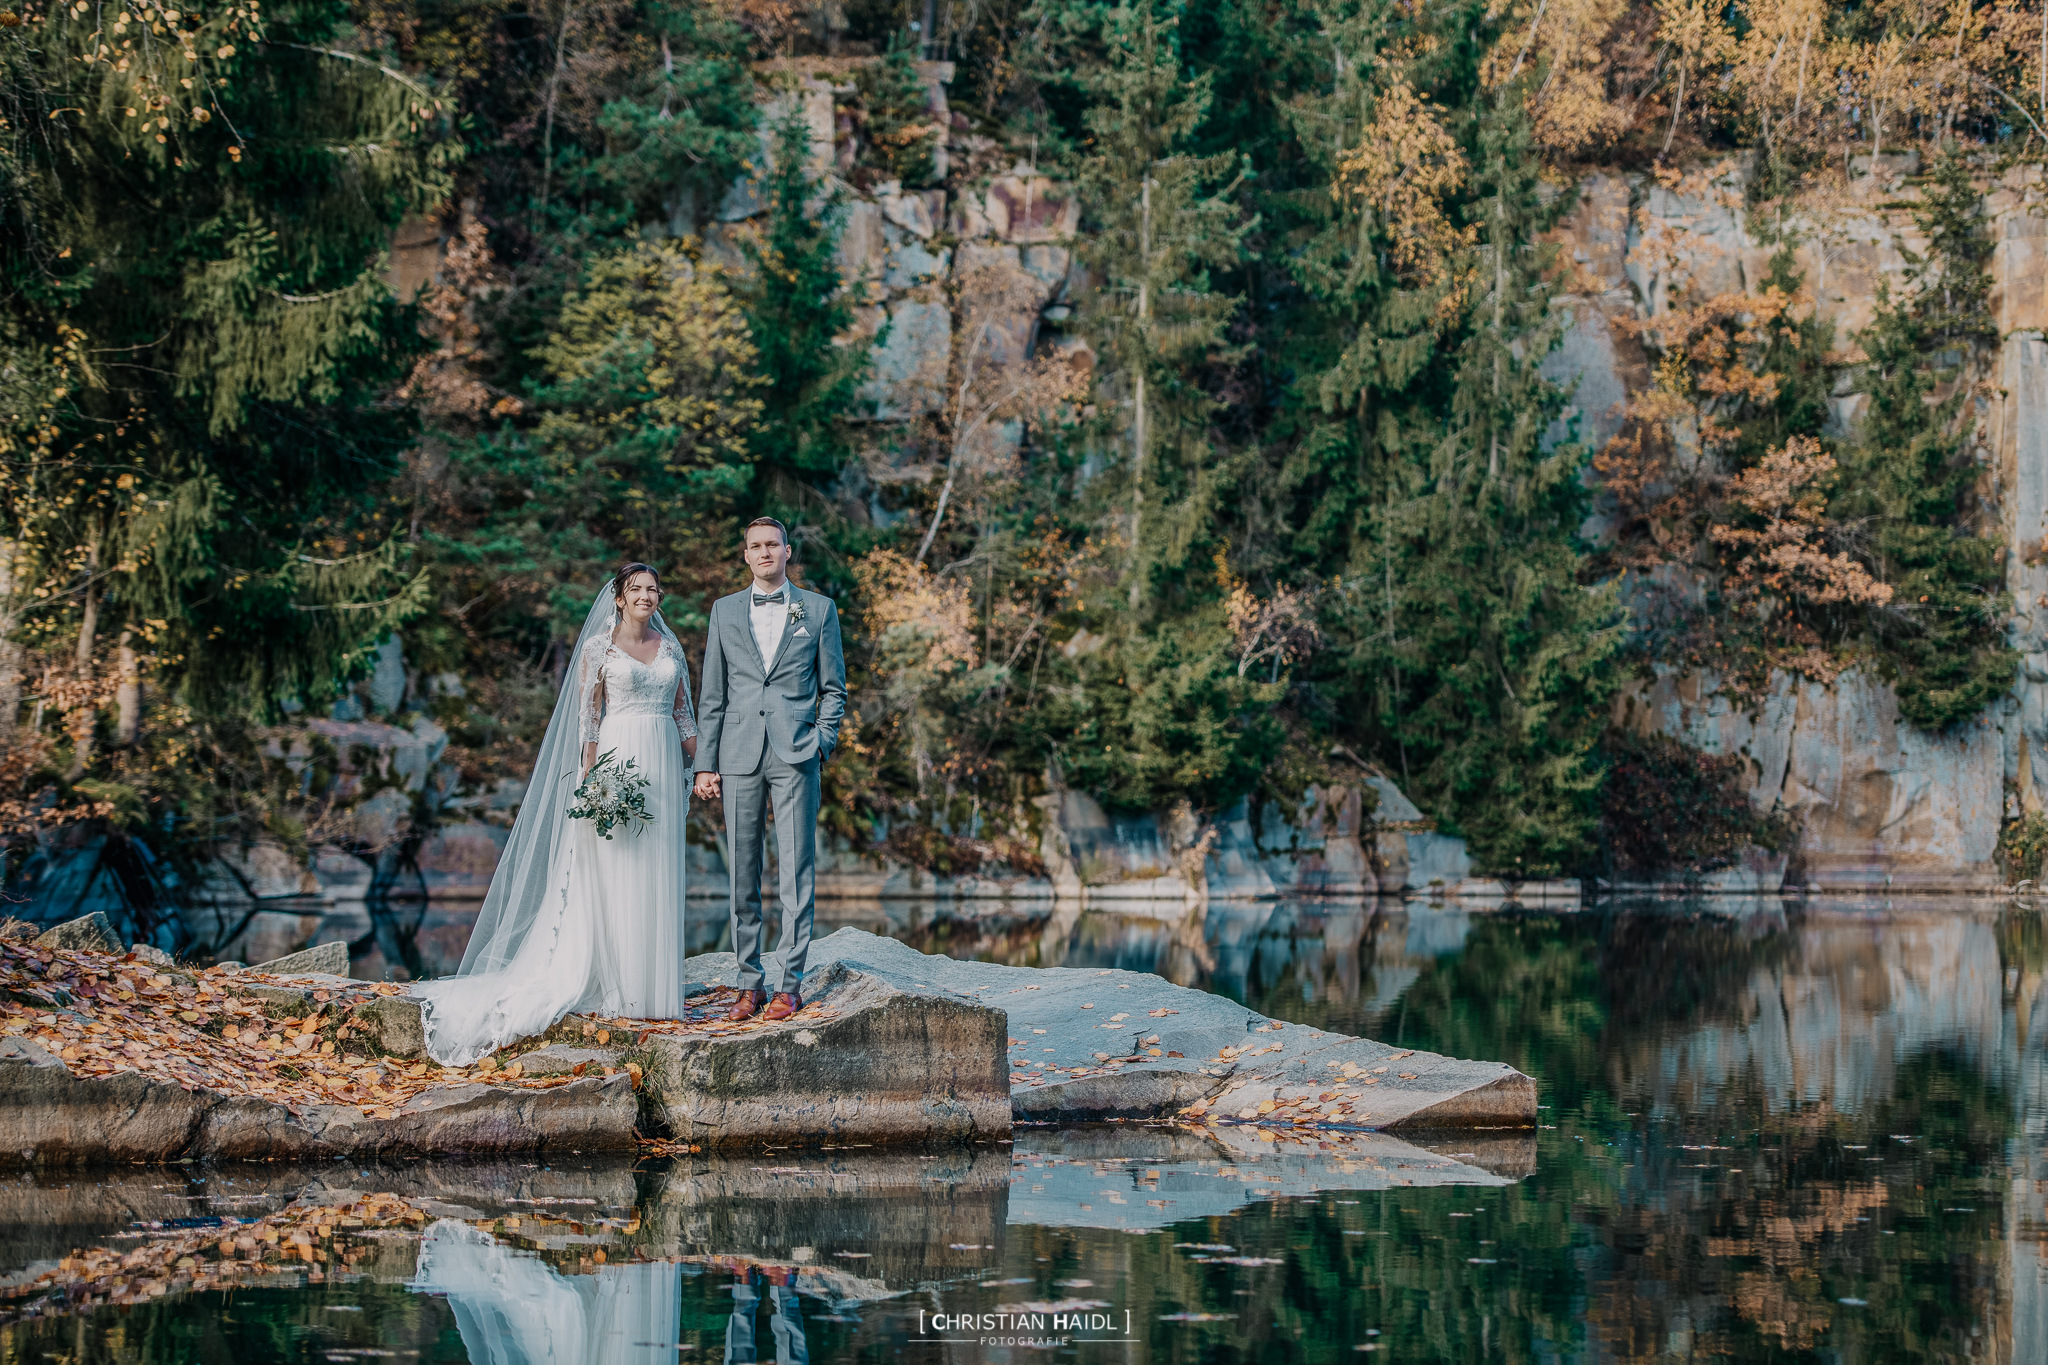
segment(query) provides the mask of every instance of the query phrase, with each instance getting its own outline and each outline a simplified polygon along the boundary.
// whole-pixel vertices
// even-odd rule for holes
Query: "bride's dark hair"
[[[638,573],[645,572],[654,578],[657,592],[662,591],[659,571],[651,565],[640,562],[629,562],[622,565],[613,577],[611,585],[613,595],[616,601],[622,601],[627,587],[633,577]]]

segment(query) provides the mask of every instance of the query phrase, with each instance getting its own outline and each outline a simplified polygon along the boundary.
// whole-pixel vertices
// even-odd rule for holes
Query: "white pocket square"
[[[800,625],[795,631],[795,635],[800,636],[809,636],[810,633],[807,628]]]

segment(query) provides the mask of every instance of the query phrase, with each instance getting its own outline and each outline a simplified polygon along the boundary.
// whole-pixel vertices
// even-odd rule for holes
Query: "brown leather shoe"
[[[774,1021],[788,1018],[800,1011],[804,1007],[800,995],[787,992],[779,992],[774,995],[767,1008],[762,1012],[761,1017],[764,1021]]]
[[[754,989],[740,992],[727,1015],[728,1021],[743,1021],[753,1017],[761,1008],[763,993]]]

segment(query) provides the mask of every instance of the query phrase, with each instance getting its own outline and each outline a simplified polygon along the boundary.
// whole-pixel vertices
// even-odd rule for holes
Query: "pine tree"
[[[1081,6],[1049,13],[1074,61],[1073,80],[1093,100],[1083,119],[1087,136],[1076,178],[1084,203],[1084,258],[1101,282],[1081,320],[1099,358],[1098,381],[1111,401],[1103,463],[1121,476],[1099,477],[1087,494],[1105,517],[1097,533],[1119,547],[1123,564],[1121,591],[1091,599],[1085,619],[1108,640],[1104,648],[1069,665],[1073,686],[1049,693],[1039,717],[1065,779],[1123,807],[1155,807],[1186,799],[1204,810],[1227,804],[1251,790],[1280,747],[1273,707],[1286,687],[1240,668],[1224,603],[1233,581],[1219,533],[1219,497],[1232,484],[1235,455],[1222,448],[1212,424],[1219,405],[1208,389],[1217,368],[1238,355],[1227,334],[1241,301],[1217,287],[1213,276],[1238,266],[1242,239],[1253,226],[1233,200],[1241,160],[1235,153],[1201,155],[1192,150],[1211,102],[1210,78],[1185,72],[1177,16],[1145,0],[1105,11]]]
[[[1400,435],[1385,529],[1403,590],[1382,641],[1400,670],[1401,685],[1383,722],[1410,778],[1415,799],[1449,831],[1465,835],[1480,866],[1507,875],[1555,875],[1583,858],[1592,845],[1602,767],[1595,748],[1617,680],[1611,660],[1623,637],[1615,586],[1587,589],[1577,581],[1585,559],[1576,537],[1587,508],[1582,445],[1544,440],[1565,398],[1539,371],[1558,334],[1544,271],[1550,249],[1535,244],[1545,223],[1527,116],[1518,100],[1474,120],[1475,195],[1465,210],[1477,238],[1462,264],[1470,290],[1448,353],[1451,374],[1447,408],[1437,422],[1412,421]],[[1362,573],[1361,597],[1378,585]]]
[[[1282,429],[1293,445],[1274,482],[1295,537],[1294,552],[1319,572],[1342,571],[1356,537],[1371,521],[1382,482],[1368,473],[1378,458],[1377,426],[1390,409],[1401,405],[1436,354],[1433,314],[1442,290],[1438,281],[1402,281],[1386,265],[1385,223],[1364,195],[1341,192],[1347,162],[1368,139],[1379,137],[1379,101],[1406,64],[1382,58],[1381,47],[1397,36],[1394,10],[1377,0],[1329,5],[1318,10],[1329,87],[1296,94],[1285,110],[1303,165],[1302,185],[1262,217],[1288,211],[1300,221],[1299,246],[1284,252],[1282,264],[1298,293],[1280,326],[1293,340],[1294,376]]]
[[[1231,355],[1226,330],[1239,301],[1213,288],[1209,273],[1236,265],[1240,241],[1249,227],[1231,198],[1237,158],[1227,154],[1196,156],[1187,150],[1210,104],[1209,78],[1186,78],[1177,40],[1177,20],[1161,14],[1152,0],[1103,12],[1098,33],[1102,56],[1080,77],[1096,101],[1084,120],[1092,140],[1077,175],[1093,235],[1083,255],[1103,280],[1085,324],[1128,416],[1122,433],[1130,549],[1130,604],[1139,608],[1160,578],[1185,570],[1214,505],[1212,418],[1217,405],[1203,386],[1206,367]]]
[[[809,128],[797,107],[775,125],[773,163],[763,189],[769,206],[764,232],[744,245],[755,269],[747,301],[749,325],[759,353],[763,415],[752,441],[763,471],[772,480],[830,480],[850,455],[841,421],[852,414],[867,362],[865,347],[835,344],[854,324],[853,306],[843,290],[836,254],[842,209],[830,192],[812,183],[806,168],[811,154]],[[794,501],[794,487],[771,487],[761,491],[782,502]]]
[[[1965,499],[1974,480],[1972,424],[1965,415],[1969,379],[1979,348],[1996,337],[1988,306],[1990,244],[1983,231],[1980,199],[1963,158],[1952,150],[1939,161],[1916,218],[1931,247],[1928,256],[1909,261],[1909,297],[1895,300],[1881,288],[1876,318],[1859,340],[1870,359],[1870,405],[1848,464],[1849,476],[1831,511],[1839,518],[1878,518],[1874,569],[1895,591],[1890,605],[1872,617],[1881,666],[1898,692],[1902,714],[1920,727],[1936,731],[1978,714],[2013,686],[2019,656],[2005,642],[2001,621],[2009,609],[1998,542],[1968,529]],[[1945,383],[1954,387],[1940,402],[1927,401]]]
[[[13,583],[64,607],[26,618],[31,643],[72,655],[90,673],[95,647],[115,637],[155,646],[160,678],[199,706],[265,713],[295,696],[315,702],[366,661],[368,647],[425,600],[379,517],[377,490],[397,467],[412,424],[382,398],[416,342],[412,321],[379,276],[396,223],[440,203],[447,194],[448,116],[428,87],[374,59],[337,50],[340,13],[324,3],[180,13],[157,7],[35,13],[0,35],[6,229],[0,253],[7,298],[0,339],[15,356],[59,362],[54,386],[9,404],[29,422],[4,434],[6,532],[27,556]]]

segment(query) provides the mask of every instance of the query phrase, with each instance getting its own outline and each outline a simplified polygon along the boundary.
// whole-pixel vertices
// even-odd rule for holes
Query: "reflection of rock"
[[[225,904],[246,903],[250,898],[261,899],[318,894],[319,887],[309,870],[279,844],[259,842],[246,846],[227,845],[215,855],[218,866],[197,893],[194,899]]]
[[[1257,1200],[1297,1197],[1327,1190],[1366,1191],[1454,1186],[1498,1189],[1533,1171],[1533,1139],[1491,1139],[1494,1160],[1452,1158],[1382,1133],[1316,1133],[1312,1142],[1249,1127],[1209,1130],[1181,1128],[1106,1129],[1097,1127],[1027,1133],[1016,1145],[1021,1177],[1010,1199],[1012,1220],[1048,1227],[1166,1228],[1193,1219],[1226,1217]],[[1528,1169],[1511,1176],[1496,1169],[1525,1152]],[[1460,1137],[1458,1146],[1471,1149],[1474,1140]]]
[[[430,896],[480,897],[486,892],[509,832],[503,825],[468,822],[442,826],[422,842],[415,860]]]
[[[2001,1078],[2042,1045],[2038,1037],[2016,1036],[2006,996],[2004,961],[1994,920],[1954,904],[1872,915],[1874,907],[1851,902],[1808,911],[1791,929],[1783,949],[1722,991],[1719,1007],[1705,1020],[1678,1019],[1673,1027],[1629,1040],[1625,1074],[1643,1077],[1652,1088],[1647,1099],[1670,1112],[1701,1113],[1720,1103],[1755,1104],[1757,1094],[1768,1112],[1868,1113],[1898,1094],[1899,1071],[1932,1052],[1961,1057],[1990,1078]],[[1782,914],[1761,921],[1773,935],[1787,933]]]
[[[729,1157],[708,1153],[681,1159],[649,1180],[636,1244],[648,1255],[743,1253],[768,1260],[803,1260],[896,1284],[939,1281],[1000,1259],[1013,1166],[1007,1150],[986,1146],[932,1148],[921,1158],[899,1152],[814,1149],[770,1172],[758,1157]],[[863,1253],[856,1262],[838,1258],[840,1252]]]

